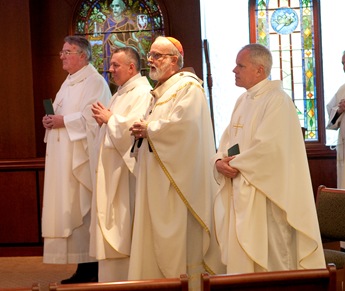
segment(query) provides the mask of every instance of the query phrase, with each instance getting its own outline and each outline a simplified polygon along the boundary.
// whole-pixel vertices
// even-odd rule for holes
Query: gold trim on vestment
[[[206,264],[204,260],[203,259],[202,263],[206,272],[212,275],[213,275],[217,274]]]
[[[211,241],[211,238],[210,231],[207,226],[197,214],[191,206],[177,185],[172,177],[159,157],[157,152],[151,140],[150,140],[148,136],[147,139],[154,155],[162,169],[165,174],[184,203],[187,207],[187,209],[191,212],[194,217],[204,229],[210,238]],[[216,274],[211,269],[205,262],[203,259],[202,263],[206,271],[211,274]]]
[[[207,226],[194,210],[187,200],[166,168],[164,164],[159,157],[159,156],[152,142],[149,137],[147,135],[147,139],[150,146],[155,157],[163,171],[176,191],[181,199],[193,216],[202,227],[206,233],[207,233],[211,240],[210,230]],[[196,84],[193,82],[190,82],[186,83],[182,86],[178,88],[174,94],[167,99],[161,102],[158,102],[153,106],[152,111],[153,112],[156,107],[165,104],[176,97],[178,92],[187,86],[193,85],[199,87],[204,93],[204,91],[203,87],[198,84]],[[202,264],[206,272],[207,272],[214,275],[215,273],[205,262],[203,259]]]
[[[163,105],[170,101],[170,100],[175,98],[178,92],[179,91],[183,89],[183,88],[187,86],[192,85],[199,87],[199,89],[201,89],[204,93],[204,91],[203,87],[198,84],[196,84],[193,82],[188,82],[186,83],[182,86],[179,87],[174,94],[167,99],[161,102],[157,102],[153,107],[152,111],[154,111],[154,109],[158,106]]]
[[[165,174],[182,200],[187,207],[188,209],[194,217],[210,236],[210,232],[207,226],[198,215],[191,206],[188,201],[183,194],[170,174],[163,163],[159,157],[157,152],[152,142],[148,136],[147,139],[150,145],[154,155],[162,169]]]

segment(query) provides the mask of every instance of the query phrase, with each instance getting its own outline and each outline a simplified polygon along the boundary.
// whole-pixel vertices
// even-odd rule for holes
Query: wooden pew
[[[101,291],[105,290],[110,291],[138,291],[142,290],[149,291],[155,291],[159,290],[166,291],[188,291],[188,277],[186,274],[182,274],[179,278],[154,279],[148,280],[126,281],[103,283],[90,283],[68,284],[64,284],[50,283],[49,287],[49,291],[75,291],[86,290]]]
[[[40,291],[41,289],[41,287],[39,283],[34,283],[33,282],[32,287],[23,287],[7,288],[0,288],[1,291]]]
[[[210,275],[206,273],[201,275],[201,291],[240,291],[244,290],[259,291],[277,291],[275,290],[284,291],[290,290],[293,291],[336,291],[336,269],[335,265],[331,264],[324,269],[295,270],[287,271],[266,272],[258,273],[253,273],[233,275]]]

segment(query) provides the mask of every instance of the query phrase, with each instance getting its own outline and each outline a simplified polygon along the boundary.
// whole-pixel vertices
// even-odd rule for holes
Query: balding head
[[[150,68],[150,78],[157,81],[161,83],[165,81],[177,72],[183,67],[183,57],[180,52],[181,50],[183,53],[182,44],[179,50],[172,41],[165,37],[158,36],[151,46],[150,52],[148,54],[148,64]]]

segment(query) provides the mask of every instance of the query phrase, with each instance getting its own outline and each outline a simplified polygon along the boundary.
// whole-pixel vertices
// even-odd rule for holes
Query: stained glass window
[[[309,141],[318,141],[318,123],[317,98],[315,64],[313,0],[257,0],[255,11],[256,16],[255,20],[256,24],[256,42],[266,46],[271,50],[273,58],[273,66],[271,74],[271,79],[281,79],[285,90],[290,96],[294,102],[299,118],[302,127],[306,128],[305,139]]]
[[[86,36],[92,45],[93,63],[98,70],[105,78],[109,83],[111,81],[108,75],[108,71],[112,49],[116,47],[131,46],[135,47],[138,51],[141,57],[142,65],[142,74],[147,75],[147,68],[146,55],[150,48],[152,41],[159,35],[164,35],[164,23],[162,13],[155,0],[84,0],[77,6],[73,23],[73,30],[75,34]]]

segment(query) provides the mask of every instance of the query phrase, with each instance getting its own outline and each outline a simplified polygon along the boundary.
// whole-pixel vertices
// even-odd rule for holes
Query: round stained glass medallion
[[[284,35],[292,33],[296,28],[299,22],[297,13],[292,9],[290,8],[278,8],[278,9],[274,11],[271,17],[271,25],[274,30],[275,31],[280,34],[284,34]]]

